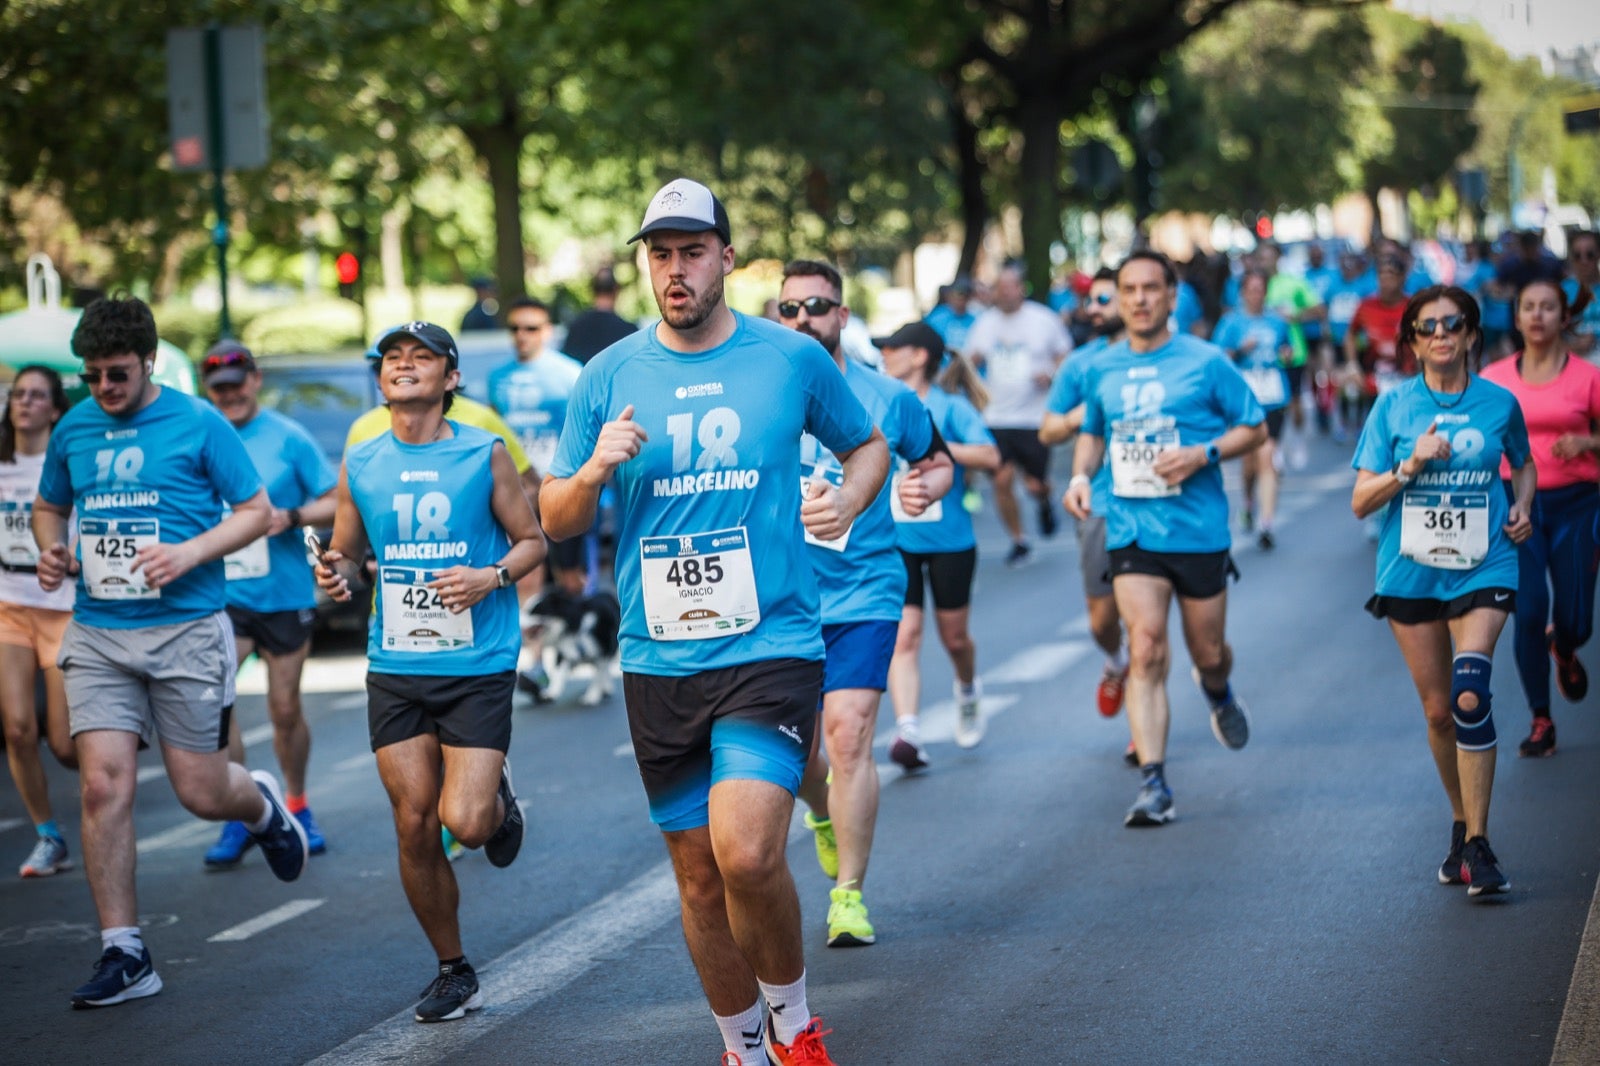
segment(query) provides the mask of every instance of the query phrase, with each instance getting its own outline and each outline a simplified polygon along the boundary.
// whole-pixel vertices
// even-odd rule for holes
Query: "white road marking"
[[[137,840],[136,849],[139,854],[189,846],[219,831],[220,823],[197,819]]]
[[[333,772],[344,772],[363,768],[370,765],[375,765],[375,754],[371,752],[363,752],[340,761],[332,766]]]
[[[4,819],[0,819],[0,832],[6,832],[12,829],[27,825],[29,820],[25,818],[8,818]]]
[[[324,899],[302,899],[291,901],[207,938],[207,943],[234,942],[246,940],[257,934],[293,919],[323,905]]]

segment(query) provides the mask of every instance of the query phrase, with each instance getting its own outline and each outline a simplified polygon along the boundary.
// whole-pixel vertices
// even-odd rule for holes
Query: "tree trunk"
[[[520,194],[520,150],[526,135],[515,122],[512,112],[508,111],[493,125],[462,127],[463,132],[488,170],[494,209],[494,226],[496,238],[495,261],[496,280],[502,306],[514,299],[526,294],[525,262]]]
[[[1019,172],[1019,200],[1024,255],[1031,292],[1036,299],[1044,300],[1051,283],[1050,246],[1060,238],[1060,202],[1058,183],[1060,166],[1059,115],[1056,100],[1040,93],[1027,93],[1019,113],[1019,126],[1024,139]]]
[[[978,155],[978,128],[966,115],[959,97],[952,93],[949,105],[956,151],[963,231],[962,245],[957,273],[970,275],[974,268],[985,230],[989,221],[989,208],[983,184],[984,169]]]

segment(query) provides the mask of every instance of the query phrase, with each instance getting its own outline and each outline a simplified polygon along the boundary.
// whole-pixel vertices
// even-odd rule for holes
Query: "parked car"
[[[277,411],[305,426],[335,469],[340,465],[349,428],[358,416],[382,402],[375,377],[366,359],[357,351],[319,355],[292,355],[266,356],[257,362],[264,381],[259,399],[261,405]],[[371,610],[371,590],[356,594],[349,603],[335,603],[317,589],[318,629],[365,633]],[[331,537],[331,527],[316,531],[325,545]]]

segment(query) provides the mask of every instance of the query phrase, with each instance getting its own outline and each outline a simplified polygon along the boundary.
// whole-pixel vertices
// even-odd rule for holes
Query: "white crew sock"
[[[801,977],[790,985],[774,986],[758,980],[758,985],[771,1011],[774,1034],[778,1042],[787,1045],[809,1024],[810,1016],[806,998],[805,977],[803,972]]]
[[[766,1058],[763,1046],[763,1030],[765,1015],[762,1003],[759,999],[740,1014],[727,1017],[713,1014],[723,1037],[726,1049],[738,1055],[745,1066],[763,1066]]]
[[[264,807],[263,812],[256,821],[244,823],[252,834],[259,835],[265,832],[270,827],[274,811],[273,805],[264,794],[262,798]]]
[[[1125,638],[1119,646],[1115,655],[1107,658],[1107,667],[1113,671],[1119,673],[1126,672],[1129,667],[1129,661],[1128,646]]]
[[[131,956],[138,957],[144,949],[140,928],[136,926],[110,927],[101,930],[102,952],[114,947],[118,947]]]

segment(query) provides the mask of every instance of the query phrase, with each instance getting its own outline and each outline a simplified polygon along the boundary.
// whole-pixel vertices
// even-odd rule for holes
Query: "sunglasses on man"
[[[212,354],[205,357],[202,363],[202,375],[209,373],[222,368],[244,366],[253,368],[254,364],[253,359],[242,351],[227,351]]]
[[[818,296],[813,296],[802,301],[796,300],[781,301],[778,305],[778,313],[782,319],[795,319],[803,308],[810,317],[819,317],[838,307],[843,306],[841,302]]]
[[[117,367],[104,370],[87,370],[81,371],[79,376],[84,383],[90,386],[98,386],[103,380],[115,384],[123,384],[130,380],[132,373],[131,369]]]

